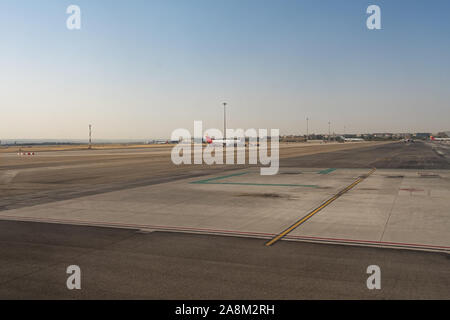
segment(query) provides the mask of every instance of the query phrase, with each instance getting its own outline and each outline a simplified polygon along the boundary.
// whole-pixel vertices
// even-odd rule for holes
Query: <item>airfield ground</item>
[[[169,148],[41,152],[34,156],[20,157],[13,153],[2,153],[0,163],[0,257],[0,298],[88,298],[209,299],[416,299],[450,299],[450,209],[450,150],[447,144],[423,142],[408,144],[398,143],[359,143],[318,145],[286,144],[280,150],[280,173],[275,176],[261,176],[255,166],[176,166],[171,163]],[[75,264],[82,268],[83,288],[78,291],[67,291],[65,267]],[[382,290],[368,290],[366,268],[374,264],[380,266],[382,273]]]

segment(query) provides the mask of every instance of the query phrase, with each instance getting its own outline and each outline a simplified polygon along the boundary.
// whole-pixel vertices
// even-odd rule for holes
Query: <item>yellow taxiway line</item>
[[[265,244],[266,246],[270,246],[278,241],[298,227],[324,208],[344,194],[366,178],[375,172],[376,168],[372,168],[366,175],[360,177],[351,184],[340,191],[330,198],[324,202],[318,207],[313,210],[305,216],[283,231],[277,235]]]

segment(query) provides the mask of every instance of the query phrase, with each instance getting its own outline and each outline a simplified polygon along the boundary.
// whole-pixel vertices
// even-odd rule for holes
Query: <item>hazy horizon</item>
[[[13,144],[14,142],[21,143],[53,143],[57,142],[64,143],[88,143],[90,138],[86,137],[87,138],[17,138],[19,139],[12,138],[8,138],[0,139],[0,144]],[[164,139],[170,140],[171,136],[163,137],[159,137],[128,138],[101,138],[103,137],[95,138],[97,137],[92,138],[92,143],[116,143],[139,142],[148,142],[148,141]],[[426,133],[437,134],[438,132],[423,131],[425,132],[373,132],[369,133],[341,132],[331,132],[331,134],[336,136],[343,135],[359,135],[380,133],[401,134],[405,134],[409,133],[413,134],[418,133]],[[309,135],[328,135],[328,132],[310,132]],[[288,134],[280,133],[280,136],[287,136],[292,135],[299,136],[303,136],[303,134]],[[439,133],[444,133],[450,136],[450,130],[443,130]]]
[[[332,133],[419,132],[450,131],[450,18],[450,1],[394,1],[303,1],[263,2],[254,0],[206,1],[119,1],[108,3],[79,0],[64,1],[52,0],[41,1],[7,0],[0,3],[0,31],[3,43],[0,64],[0,101],[3,124],[0,128],[0,140],[52,139],[61,140],[87,140],[89,124],[93,124],[93,140],[143,140],[169,138],[172,131],[179,128],[193,129],[193,120],[203,120],[204,128],[223,127],[222,102],[227,101],[227,128],[279,128],[282,135],[302,135],[306,133],[306,117],[310,118],[309,133],[327,133],[330,120]],[[366,29],[366,8],[372,4],[381,6],[382,30]],[[67,30],[66,25],[66,9],[71,3],[81,7],[81,30]]]

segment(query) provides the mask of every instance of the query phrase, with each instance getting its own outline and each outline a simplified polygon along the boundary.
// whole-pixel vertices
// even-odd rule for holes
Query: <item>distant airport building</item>
[[[412,134],[410,133],[397,133],[393,135],[393,138],[402,139],[404,139],[411,138]]]
[[[442,138],[446,138],[450,137],[450,131],[445,131],[447,132],[438,132],[436,135],[436,137]]]
[[[432,133],[415,133],[414,136],[416,139],[420,139],[425,140],[430,138],[431,134]]]
[[[284,135],[286,136],[281,136],[280,139],[281,142],[304,142],[306,141],[306,137],[305,136],[289,135]]]
[[[372,135],[376,138],[381,138],[388,139],[393,137],[393,134],[391,133],[375,133]]]

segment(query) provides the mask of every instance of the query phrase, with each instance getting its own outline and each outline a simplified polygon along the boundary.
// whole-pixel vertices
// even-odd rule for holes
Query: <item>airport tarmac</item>
[[[273,247],[264,247],[262,239],[166,232],[141,232],[134,230],[26,222],[0,221],[0,298],[5,299],[449,299],[450,272],[448,254],[379,248],[283,241]],[[81,290],[67,290],[66,285],[66,268],[74,263],[81,268]],[[368,275],[366,271],[367,266],[377,264],[381,270],[381,290],[368,290],[366,284]]]
[[[16,208],[112,191],[119,190],[171,181],[184,178],[200,176],[248,167],[248,165],[218,165],[214,166],[200,165],[185,165],[177,166],[172,163],[170,155],[171,148],[165,147],[113,150],[56,151],[40,152],[33,156],[19,156],[15,153],[0,153],[0,191],[2,195],[0,199],[0,210]],[[281,161],[286,158],[340,150],[349,150],[366,146],[382,146],[384,143],[351,143],[349,144],[286,144],[280,146],[280,155]]]
[[[6,219],[133,228],[149,230],[177,231],[237,235],[271,238],[328,200],[362,176],[368,173],[369,169],[301,168],[283,168],[276,176],[260,176],[258,168],[248,168],[230,173],[199,178],[192,178],[59,201],[0,212],[0,219]],[[288,234],[285,238],[292,240],[312,240],[371,245],[411,247],[432,250],[450,250],[450,214],[446,213],[450,196],[450,172],[445,170],[429,171],[396,169],[377,169],[374,173],[332,203],[325,207],[308,221]]]
[[[10,161],[8,172],[18,170],[17,175],[2,175],[4,189],[16,185],[21,192],[28,183],[31,193],[11,192],[11,196],[1,198],[0,228],[5,229],[0,241],[4,266],[0,276],[0,297],[169,298],[291,298],[450,298],[449,284],[450,214],[448,207],[450,191],[450,175],[447,148],[430,143],[418,142],[414,144],[395,143],[367,145],[319,153],[290,150],[282,156],[280,172],[275,176],[260,176],[258,168],[247,166],[179,169],[145,171],[144,178],[138,179],[139,162],[150,164],[140,157],[130,162],[123,158],[108,158],[103,162],[95,164],[83,158],[81,163],[76,163],[76,157],[62,162],[52,159],[54,166],[28,163],[23,167]],[[68,263],[87,266],[89,289],[77,295],[59,287],[66,276],[55,271]],[[367,289],[365,268],[370,264],[379,264],[386,273],[383,290],[374,292]],[[104,179],[106,172],[120,168],[125,171],[115,175],[108,184]],[[92,190],[80,190],[96,179],[100,182]],[[166,155],[162,154],[154,162],[163,169]],[[93,178],[84,173],[77,178],[75,174],[88,169]],[[63,188],[67,184],[67,192],[56,192],[58,184]],[[34,191],[32,186],[44,183]],[[47,283],[37,279],[40,274]],[[141,277],[146,280],[137,285]],[[129,285],[134,283],[135,291]]]

